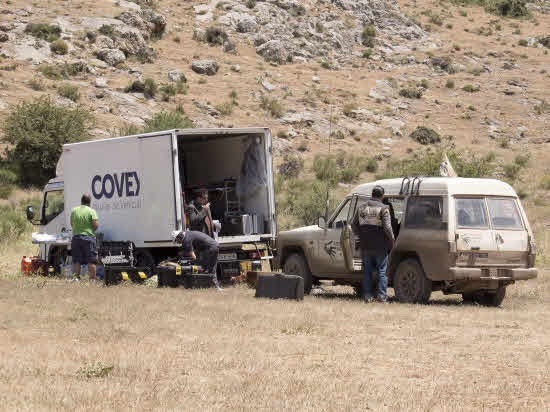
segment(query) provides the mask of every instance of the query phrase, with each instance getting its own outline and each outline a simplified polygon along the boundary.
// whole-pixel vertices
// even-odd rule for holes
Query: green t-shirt
[[[92,221],[98,219],[96,211],[88,206],[82,205],[72,209],[71,216],[71,220],[70,218],[73,234],[74,235],[84,235],[88,236],[95,237],[94,229],[92,225]]]

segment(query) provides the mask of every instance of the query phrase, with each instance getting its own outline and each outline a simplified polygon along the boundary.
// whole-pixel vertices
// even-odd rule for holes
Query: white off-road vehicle
[[[362,274],[362,265],[358,240],[351,227],[352,219],[358,207],[369,198],[373,187],[378,184],[384,188],[387,202],[391,204],[396,242],[390,254],[387,274],[389,286],[393,287],[398,300],[404,302],[427,302],[432,291],[439,290],[446,294],[462,294],[464,300],[497,307],[504,299],[506,287],[518,280],[525,280],[537,277],[537,270],[534,266],[536,251],[535,241],[525,212],[514,189],[503,181],[487,179],[437,177],[421,178],[410,178],[381,180],[360,185],[350,192],[328,219],[320,218],[317,225],[279,232],[276,263],[285,273],[301,275],[304,279],[307,292],[316,281],[329,279],[339,284],[353,285],[360,293]]]

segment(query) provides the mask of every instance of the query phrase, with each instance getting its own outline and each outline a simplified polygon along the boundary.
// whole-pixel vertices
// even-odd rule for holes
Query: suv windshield
[[[519,214],[515,199],[511,199],[487,198],[487,202],[489,213],[491,217],[491,221],[494,229],[523,229],[523,225]]]

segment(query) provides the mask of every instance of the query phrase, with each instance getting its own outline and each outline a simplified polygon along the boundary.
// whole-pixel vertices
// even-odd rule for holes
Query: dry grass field
[[[434,294],[430,305],[364,304],[344,288],[325,287],[325,291],[299,302],[261,300],[253,298],[254,291],[242,286],[226,288],[222,294],[212,290],[164,290],[143,286],[104,287],[83,282],[78,285],[61,280],[2,275],[0,284],[0,410],[283,410],[547,410],[550,404],[550,297],[550,272],[545,272],[535,280],[512,285],[501,309],[462,305],[460,298]]]

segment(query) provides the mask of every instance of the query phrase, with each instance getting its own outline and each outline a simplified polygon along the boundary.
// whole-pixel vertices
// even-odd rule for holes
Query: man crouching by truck
[[[71,243],[71,252],[73,264],[74,280],[80,280],[80,271],[81,265],[87,265],[88,275],[91,280],[96,280],[96,265],[98,257],[95,233],[99,225],[96,211],[90,207],[91,202],[91,198],[89,194],[83,194],[81,198],[81,205],[72,209],[70,219],[73,235]]]
[[[205,273],[212,275],[212,281],[218,290],[222,290],[217,279],[217,263],[219,251],[218,242],[206,234],[198,231],[173,231],[171,234],[172,242],[181,244],[184,255],[196,261],[197,257],[195,251],[199,253],[199,264],[205,271]]]

